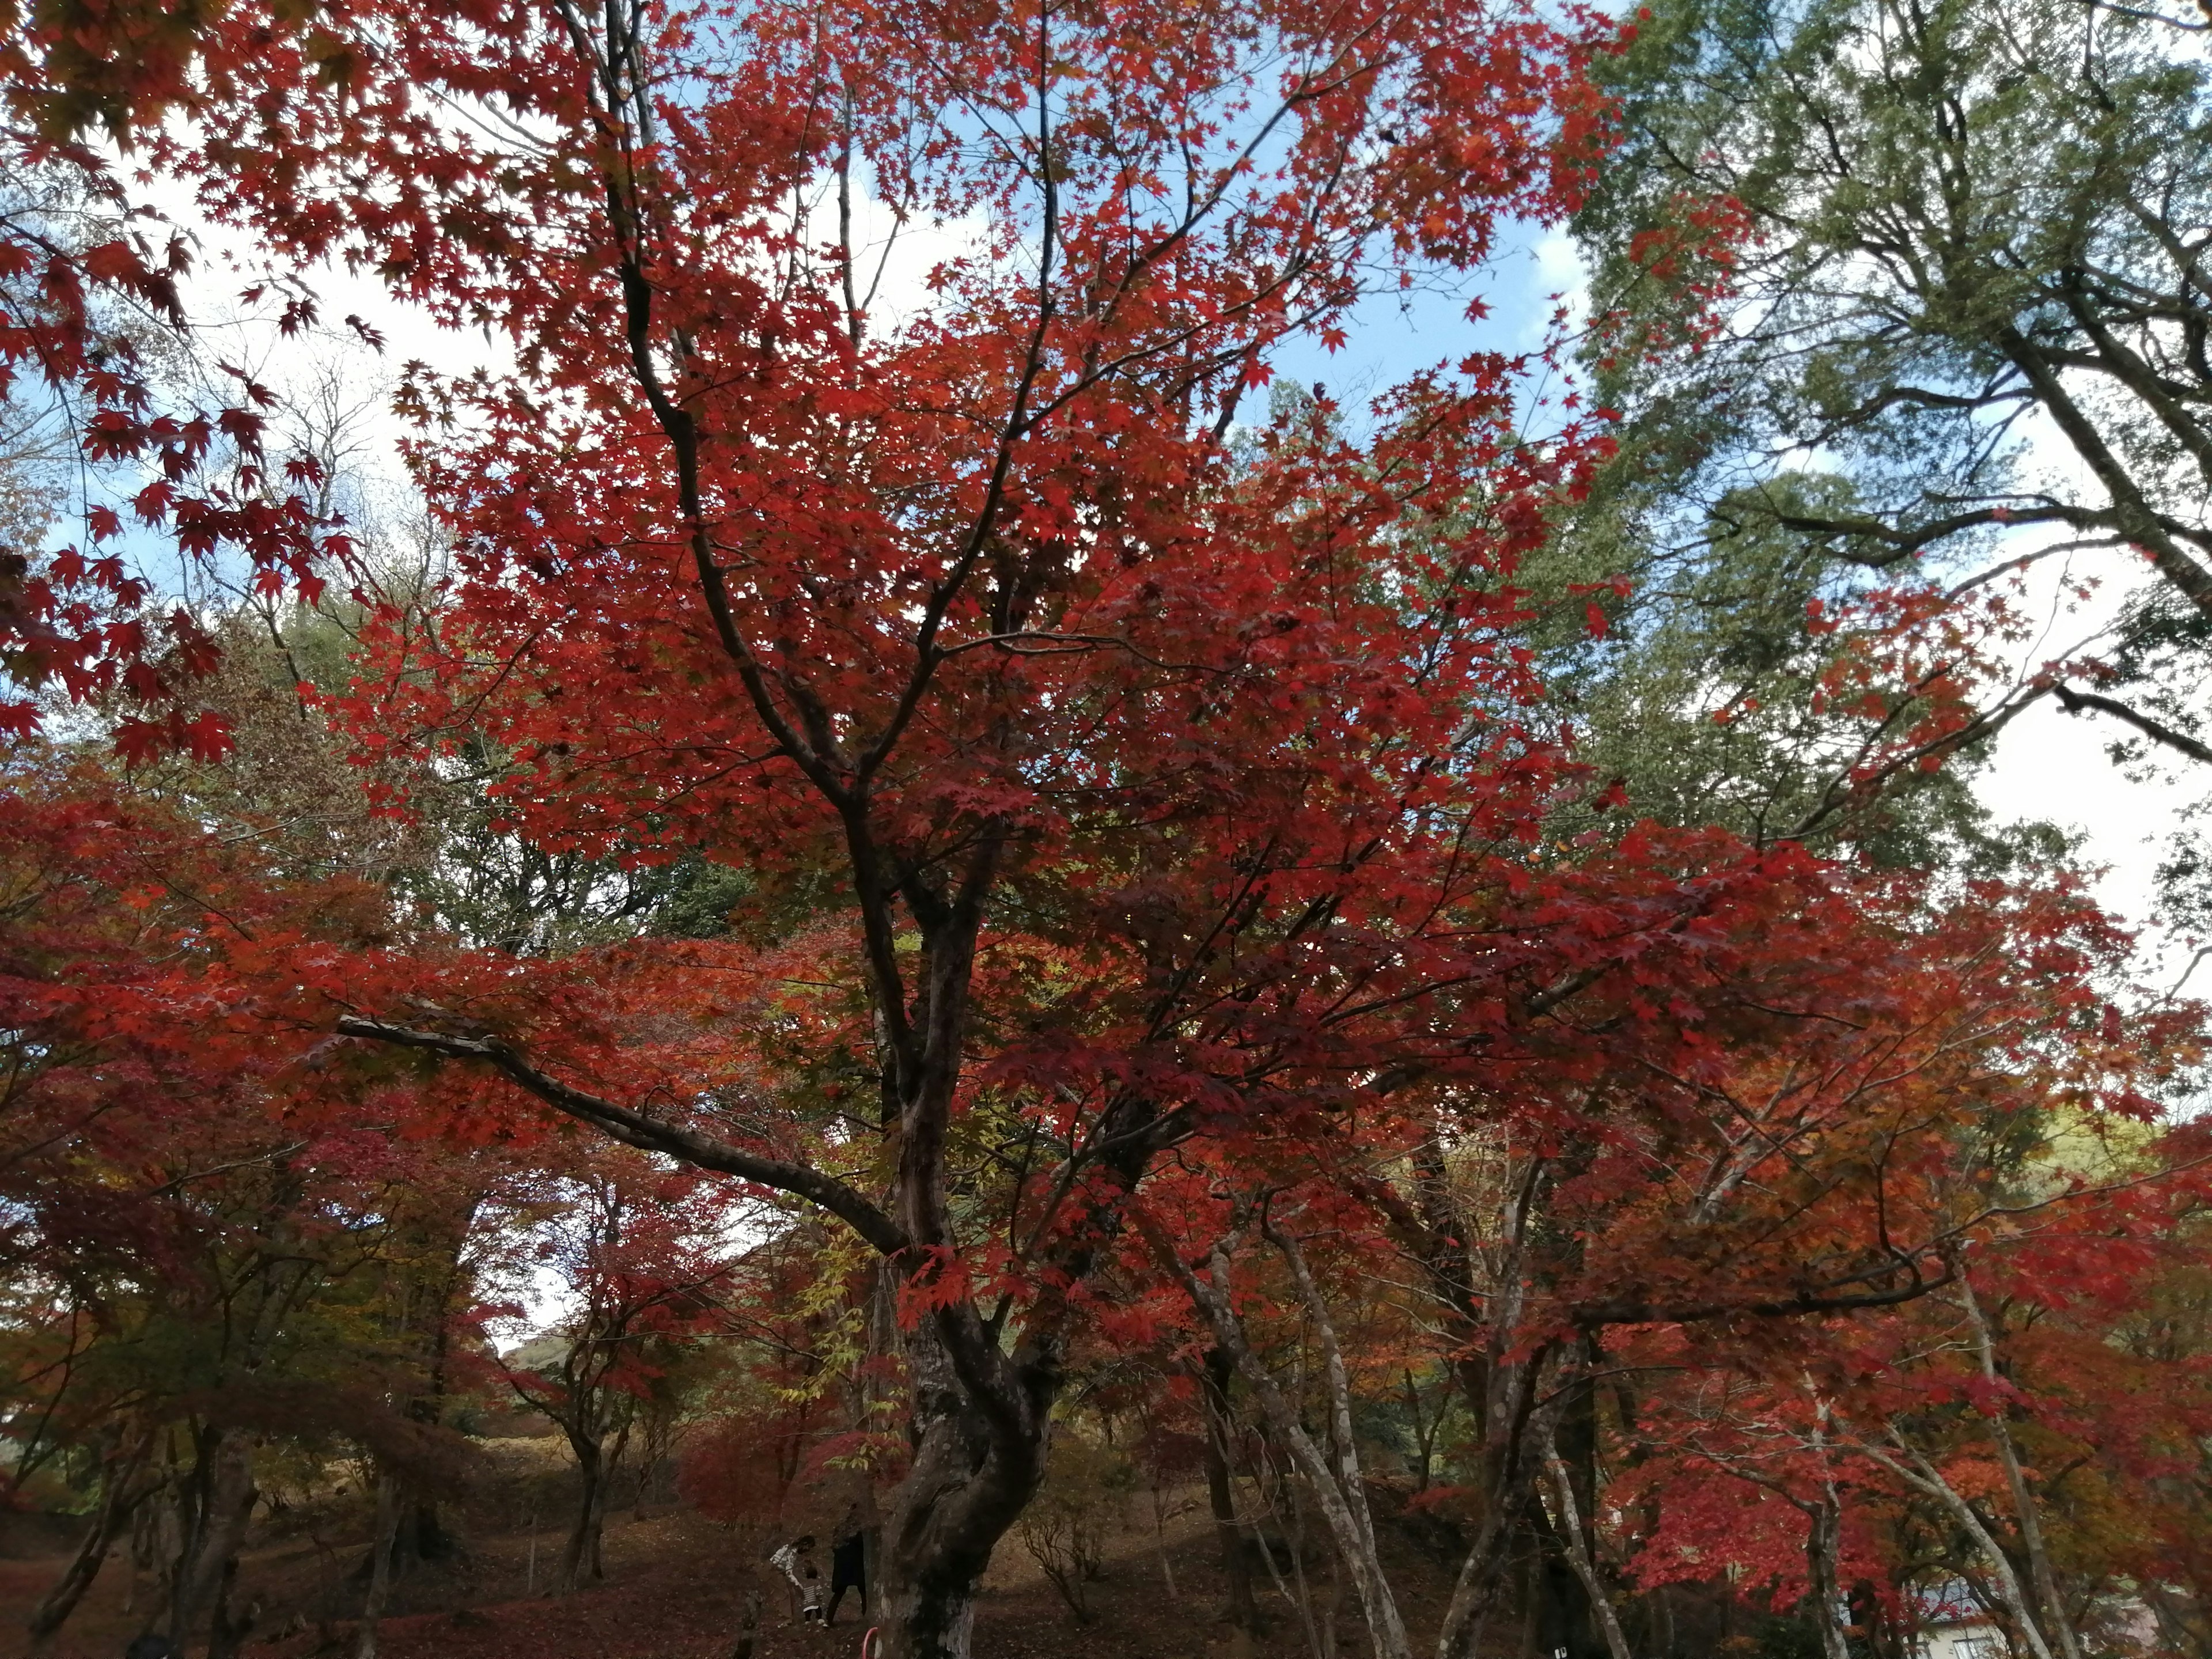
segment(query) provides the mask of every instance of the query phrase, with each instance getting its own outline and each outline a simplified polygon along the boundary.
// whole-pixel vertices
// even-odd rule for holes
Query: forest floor
[[[400,1578],[380,1632],[382,1659],[729,1659],[749,1595],[763,1599],[754,1659],[830,1659],[857,1654],[865,1625],[848,1595],[836,1626],[823,1631],[791,1620],[785,1585],[763,1562],[765,1530],[723,1527],[678,1505],[617,1510],[605,1523],[603,1580],[562,1596],[544,1594],[565,1536],[557,1473],[556,1442],[511,1440],[489,1448],[502,1480],[483,1484],[459,1520],[463,1550],[453,1564],[416,1569]],[[1152,1494],[1139,1490],[1104,1511],[1097,1577],[1083,1587],[1090,1622],[1080,1624],[1015,1533],[1001,1542],[977,1607],[976,1659],[1230,1659],[1230,1632],[1220,1618],[1224,1588],[1202,1487],[1164,1493],[1164,1516],[1156,1523]],[[357,1493],[351,1502],[289,1506],[259,1528],[243,1559],[234,1606],[260,1603],[245,1659],[329,1659],[352,1653],[367,1536]],[[0,1518],[0,1659],[24,1654],[23,1620],[64,1566],[79,1523],[23,1516]],[[143,1589],[133,1611],[129,1561],[118,1550],[46,1659],[116,1659],[143,1624]],[[1384,1527],[1384,1548],[1418,1644],[1440,1615],[1452,1568],[1415,1528]],[[1263,1578],[1258,1589],[1267,1627],[1256,1659],[1303,1659],[1315,1649],[1295,1604]],[[1364,1651],[1358,1609],[1347,1589],[1339,1599],[1335,1654]],[[1314,1540],[1310,1602],[1324,1610],[1331,1600],[1323,1549]],[[779,1530],[829,1530],[825,1522],[804,1515]],[[537,1528],[515,1523],[535,1508]]]

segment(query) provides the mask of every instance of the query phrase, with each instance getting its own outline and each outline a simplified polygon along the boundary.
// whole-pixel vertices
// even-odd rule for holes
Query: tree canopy
[[[1963,1593],[2038,1659],[2208,1650],[2200,1008],[2149,992],[2057,830],[1994,823],[1972,790],[1993,736],[2044,697],[2197,760],[2194,649],[2212,586],[2203,444],[2201,21],[2081,4],[1663,4],[1629,20],[1500,3],[641,4],[492,3],[38,10],[13,21],[6,74],[23,203],[0,222],[0,340],[24,528],[0,569],[0,646],[16,685],[0,785],[0,1170],[9,1255],[0,1349],[13,1491],[84,1511],[84,1542],[31,1621],[51,1641],[125,1538],[157,1583],[148,1628],[216,1659],[257,1629],[239,1565],[272,1493],[357,1471],[359,1652],[422,1565],[465,1547],[451,1517],[495,1413],[552,1425],[574,1473],[558,1593],[605,1577],[606,1515],[624,1480],[733,1524],[846,1504],[889,1659],[969,1659],[984,1571],[1018,1540],[1082,1620],[1099,1492],[1203,1480],[1234,1632],[1249,1644],[1278,1550],[1252,1504],[1313,1527],[1378,1659],[1469,1659],[1547,1631],[1577,1659],[1737,1639],[1902,1656],[1937,1593]],[[192,317],[191,237],[137,199],[155,184],[253,246],[272,358],[309,352],[333,265],[498,360],[399,371],[405,522],[362,512],[341,446]],[[1297,351],[1356,352],[1374,305],[1428,286],[1479,295],[1531,226],[1580,238],[1590,293],[1525,356],[1452,342],[1357,410],[1276,377]],[[2090,645],[2039,656],[2014,568],[2096,555],[2137,586]],[[1429,1527],[1449,1566],[1425,1609],[1389,1540]],[[1317,1659],[1338,1640],[1306,1589],[1291,1600]]]

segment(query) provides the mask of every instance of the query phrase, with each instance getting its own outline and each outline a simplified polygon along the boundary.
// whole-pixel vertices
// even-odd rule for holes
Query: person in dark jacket
[[[845,1590],[849,1588],[857,1593],[863,1619],[866,1616],[868,1602],[865,1571],[865,1536],[856,1506],[849,1510],[833,1537],[830,1595],[823,1617],[824,1626],[832,1624]]]

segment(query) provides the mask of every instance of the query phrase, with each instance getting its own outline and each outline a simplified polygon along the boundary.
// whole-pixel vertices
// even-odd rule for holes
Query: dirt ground
[[[791,1621],[782,1585],[762,1560],[762,1540],[665,1505],[611,1514],[605,1535],[605,1581],[562,1597],[543,1593],[563,1541],[562,1506],[540,1499],[534,1569],[529,1531],[518,1522],[534,1462],[541,1488],[558,1474],[553,1442],[508,1443],[491,1449],[503,1466],[504,1491],[459,1517],[465,1551],[454,1565],[418,1570],[402,1579],[380,1632],[384,1659],[728,1659],[747,1593],[757,1589],[765,1601],[755,1659],[825,1659],[857,1654],[864,1627],[848,1595],[837,1626],[823,1631]],[[1091,1621],[1080,1625],[1014,1534],[1001,1543],[977,1610],[977,1659],[1229,1659],[1229,1632],[1219,1619],[1224,1588],[1201,1491],[1171,1493],[1164,1530],[1156,1530],[1150,1494],[1138,1493],[1114,1514],[1103,1533],[1103,1573],[1085,1587]],[[237,1605],[258,1599],[263,1609],[245,1650],[248,1659],[331,1659],[350,1653],[365,1540],[349,1536],[350,1510],[317,1518],[294,1510],[272,1518],[242,1562]],[[21,1623],[63,1567],[76,1524],[19,1516],[0,1531],[0,1659],[25,1653]],[[130,1606],[130,1565],[119,1552],[48,1653],[50,1659],[117,1659],[143,1620]],[[1385,1527],[1395,1578],[1413,1591],[1405,1610],[1418,1640],[1440,1613],[1449,1570],[1411,1530]],[[1260,1593],[1269,1625],[1258,1659],[1297,1659],[1312,1650],[1294,1606],[1263,1580]],[[1340,1608],[1338,1651],[1350,1658],[1367,1645],[1348,1592]],[[1311,1587],[1316,1604],[1330,1599],[1325,1581]]]

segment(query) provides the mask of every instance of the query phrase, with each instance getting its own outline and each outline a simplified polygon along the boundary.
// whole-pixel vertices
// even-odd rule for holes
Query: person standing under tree
[[[830,1595],[823,1621],[825,1626],[833,1624],[844,1592],[849,1588],[857,1593],[863,1619],[867,1614],[868,1601],[865,1566],[865,1536],[856,1505],[848,1509],[832,1540]]]
[[[770,1564],[781,1571],[792,1585],[793,1613],[805,1623],[814,1623],[821,1618],[821,1578],[812,1553],[816,1540],[811,1534],[802,1535],[781,1547],[769,1557]]]

